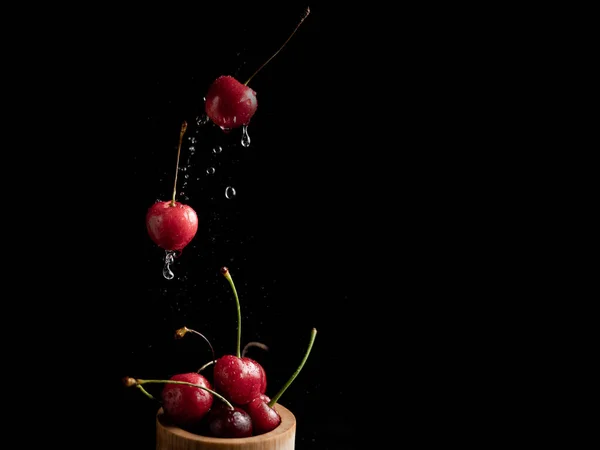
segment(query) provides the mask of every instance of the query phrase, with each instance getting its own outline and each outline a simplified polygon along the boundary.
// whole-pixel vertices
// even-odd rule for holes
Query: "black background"
[[[367,42],[360,37],[367,30],[336,8],[322,9],[317,5],[282,51],[252,80],[251,87],[257,92],[258,110],[248,129],[252,145],[243,148],[240,128],[226,135],[211,124],[197,126],[208,85],[219,75],[230,74],[243,81],[280,47],[303,16],[305,5],[210,7],[192,15],[183,10],[167,28],[165,17],[139,18],[138,27],[121,42],[111,43],[119,60],[108,59],[107,83],[101,89],[102,121],[96,132],[116,139],[103,150],[118,170],[101,175],[100,193],[109,184],[110,194],[121,184],[117,197],[96,212],[98,221],[105,220],[110,243],[100,243],[96,251],[112,253],[105,266],[93,269],[103,272],[108,293],[91,309],[86,336],[95,336],[102,355],[105,390],[110,403],[105,420],[121,449],[153,448],[156,404],[119,384],[122,376],[162,380],[182,371],[195,371],[212,357],[207,344],[194,335],[176,342],[173,331],[185,325],[206,335],[218,355],[235,351],[235,302],[230,288],[218,269],[229,266],[240,297],[242,312],[242,342],[259,341],[269,346],[269,352],[250,351],[266,367],[269,394],[274,395],[296,369],[305,351],[312,327],[319,330],[313,350],[301,373],[279,401],[297,415],[297,448],[352,448],[361,437],[356,427],[378,394],[359,387],[380,344],[372,338],[373,317],[390,314],[394,298],[377,298],[375,285],[390,283],[370,247],[387,223],[371,222],[387,195],[369,185],[383,153],[394,149],[380,146],[379,134],[394,133],[395,123],[387,123],[385,116],[395,111],[371,111],[365,98],[379,81],[370,79]],[[189,125],[181,153],[177,198],[197,210],[200,226],[195,238],[173,265],[174,280],[162,277],[164,253],[149,240],[144,223],[145,212],[157,199],[169,199],[172,194],[179,130],[184,119]],[[236,198],[226,199],[226,187],[236,188]],[[212,150],[219,145],[223,151],[217,155]],[[369,389],[376,389],[377,383],[368,382]]]
[[[268,372],[268,394],[274,395],[299,365],[314,326],[318,331],[312,353],[300,374],[279,401],[297,415],[297,450],[362,448],[358,443],[397,427],[409,435],[439,417],[448,406],[439,396],[451,372],[446,357],[461,351],[449,346],[447,315],[461,309],[446,299],[469,294],[460,265],[466,249],[454,232],[466,197],[452,196],[463,181],[447,168],[462,157],[447,150],[467,144],[468,138],[445,124],[448,113],[456,104],[444,98],[456,63],[438,36],[432,46],[428,12],[393,15],[384,9],[310,5],[311,13],[286,46],[249,84],[257,93],[258,109],[249,126],[250,147],[241,146],[241,129],[225,134],[210,124],[198,126],[206,90],[215,78],[226,73],[244,81],[284,43],[304,13],[307,4],[287,2],[283,5],[235,5],[215,3],[194,8],[151,8],[135,12],[91,10],[64,27],[56,25],[33,41],[41,74],[30,83],[38,88],[26,103],[27,117],[34,115],[39,136],[35,168],[41,175],[32,182],[38,213],[45,221],[29,221],[37,249],[37,277],[46,279],[43,294],[37,294],[38,284],[26,279],[19,287],[36,300],[34,313],[26,315],[39,329],[27,349],[47,348],[53,365],[43,375],[57,380],[52,406],[61,412],[45,414],[45,420],[56,419],[73,434],[105,441],[113,448],[153,449],[157,404],[120,384],[123,376],[162,380],[182,371],[195,371],[212,357],[207,344],[195,335],[176,341],[172,333],[184,325],[206,335],[218,355],[235,352],[236,326],[235,303],[230,287],[218,270],[224,265],[230,269],[242,306],[242,342],[261,341],[270,351],[250,350]],[[189,125],[181,153],[177,198],[197,210],[200,225],[197,235],[172,266],[175,278],[167,281],[162,274],[165,253],[149,239],[144,222],[147,209],[157,200],[171,199],[180,126],[185,120]],[[225,198],[226,187],[236,188],[235,198]],[[28,87],[31,73],[24,69],[23,79]],[[17,164],[27,164],[28,152]]]

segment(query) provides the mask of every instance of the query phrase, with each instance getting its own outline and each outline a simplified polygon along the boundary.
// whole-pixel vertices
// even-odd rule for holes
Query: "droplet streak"
[[[247,147],[249,147],[251,142],[248,132],[248,127],[247,125],[243,125],[242,128],[242,137],[241,142],[242,146]]]
[[[175,256],[175,251],[171,250],[167,250],[165,253],[165,259],[162,273],[165,279],[170,280],[174,278],[174,274],[171,269],[171,264],[172,266]]]

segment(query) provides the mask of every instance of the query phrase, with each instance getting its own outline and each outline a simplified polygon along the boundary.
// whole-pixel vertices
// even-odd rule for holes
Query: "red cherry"
[[[224,75],[217,78],[210,86],[206,96],[205,111],[208,117],[217,125],[223,129],[233,129],[249,123],[257,108],[256,92],[231,76]]]
[[[186,427],[197,425],[203,417],[207,415],[213,404],[213,396],[211,393],[199,388],[187,385],[173,384],[166,384],[163,389],[161,395],[165,415],[177,425],[181,427]],[[170,380],[175,381],[181,381],[196,384],[212,390],[211,383],[202,375],[195,372],[174,375]]]
[[[266,377],[259,363],[247,357],[239,357],[232,355],[224,355],[216,361],[213,374],[213,380],[216,391],[222,394],[234,404],[241,405],[248,403],[261,394],[262,385],[266,385]]]
[[[154,204],[147,210],[146,221],[147,230],[151,239],[160,247],[166,250],[172,250],[181,251],[194,237],[198,229],[198,218],[196,212],[188,205],[183,204],[179,202],[165,201],[159,201]]]
[[[261,381],[260,394],[265,394],[267,386],[267,380],[266,373],[264,369],[261,365],[257,363],[259,367],[261,374]]]
[[[248,412],[252,420],[254,432],[255,435],[266,433],[276,428],[281,422],[281,418],[278,412],[273,407],[269,406],[270,398],[263,394],[253,400],[246,405],[244,405],[244,409]]]
[[[223,403],[219,403],[212,408],[208,416],[208,425],[210,432],[214,437],[229,438],[241,438],[253,436],[253,426],[252,421],[248,413],[239,407],[229,408]]]
[[[229,130],[243,126],[248,124],[255,113],[257,108],[256,92],[248,86],[253,77],[272,59],[276,56],[292,37],[300,25],[310,13],[310,9],[307,8],[304,15],[291,34],[279,49],[264,63],[255,71],[245,83],[241,83],[236,79],[229,75],[223,75],[214,80],[210,86],[205,97],[205,112],[209,119],[224,130]]]

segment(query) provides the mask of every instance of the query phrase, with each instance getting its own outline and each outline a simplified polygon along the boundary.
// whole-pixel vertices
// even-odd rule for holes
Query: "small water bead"
[[[237,193],[236,192],[235,188],[228,186],[225,190],[225,196],[227,199],[231,199],[235,197]]]
[[[189,139],[191,143],[194,144],[196,142],[196,138],[192,136],[190,136],[189,138],[188,136],[188,141]],[[190,147],[191,150],[194,147]]]
[[[206,173],[209,175],[211,175],[215,173],[215,169],[214,167],[210,167],[206,169]]]
[[[220,146],[215,146],[217,147],[213,148],[213,153],[216,154],[220,154],[222,151],[222,147]]]
[[[249,146],[251,142],[248,132],[247,127],[248,129],[247,125],[243,125],[242,128],[242,137],[241,142],[242,146],[246,147],[250,147]]]

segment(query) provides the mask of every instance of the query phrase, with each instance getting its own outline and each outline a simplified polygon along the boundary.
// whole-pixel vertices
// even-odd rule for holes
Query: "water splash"
[[[165,253],[165,259],[163,268],[162,273],[165,279],[170,280],[174,278],[174,274],[171,269],[171,265],[173,264],[175,256],[175,251],[170,250],[166,250]]]
[[[243,125],[242,128],[242,137],[241,142],[242,146],[247,147],[249,147],[251,142],[248,132],[248,127],[247,125]]]
[[[225,190],[225,196],[227,199],[231,199],[235,197],[237,194],[235,188],[231,187],[233,186],[228,186]]]
[[[209,120],[208,116],[205,114],[196,117],[196,124],[199,126],[205,125]]]

